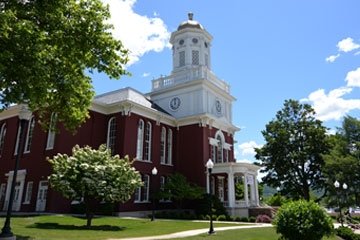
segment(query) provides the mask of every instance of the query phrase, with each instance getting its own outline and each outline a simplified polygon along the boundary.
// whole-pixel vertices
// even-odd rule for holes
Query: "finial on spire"
[[[193,15],[195,15],[191,12],[188,13],[188,18],[189,20],[193,20]]]

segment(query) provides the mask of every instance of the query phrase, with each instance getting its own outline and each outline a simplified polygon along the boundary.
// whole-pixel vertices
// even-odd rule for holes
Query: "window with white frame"
[[[55,133],[56,135],[55,129],[57,117],[57,115],[56,113],[52,113],[50,121],[48,133],[47,140],[46,150],[49,150],[54,148],[55,138]]]
[[[0,202],[2,202],[5,198],[6,183],[2,183],[0,186]]]
[[[33,186],[33,182],[31,181],[32,182],[28,182],[27,185],[25,197],[25,200],[23,204],[30,204],[32,195]]]
[[[180,53],[179,51],[179,67],[185,66],[185,51],[181,51]]]
[[[173,134],[171,129],[168,129],[168,133],[167,146],[167,164],[171,165],[172,163],[172,147]]]
[[[108,123],[107,140],[107,148],[110,149],[112,154],[116,153],[115,152],[116,136],[116,119],[115,117],[111,117]]]
[[[2,156],[4,146],[6,133],[6,123],[3,123],[1,127],[0,136],[0,156]]]
[[[150,179],[149,175],[145,175],[147,174],[143,175],[142,176],[143,186],[136,189],[135,194],[134,201],[139,203],[140,202],[148,202],[149,200],[149,189]]]
[[[169,178],[165,176],[160,176],[160,187],[161,191],[164,191],[165,189],[165,184],[168,182]],[[169,198],[163,198],[159,200],[162,202],[168,201],[167,202],[171,201],[171,199]]]
[[[32,116],[29,122],[27,132],[25,144],[25,147],[24,152],[26,153],[30,152],[31,145],[33,136],[33,133],[35,125],[35,120],[34,116]]]
[[[147,122],[145,132],[144,152],[144,161],[151,161],[151,148],[152,130],[152,126],[150,122]]]
[[[218,135],[216,139],[218,140],[217,151],[217,157],[216,162],[218,163],[222,163],[223,161],[223,143],[222,139],[220,135]]]
[[[15,146],[14,155],[17,155],[18,153],[20,141],[21,125],[20,120],[18,124],[18,129],[17,134]]]
[[[138,160],[142,160],[143,158],[143,149],[144,131],[144,122],[141,118],[138,123],[137,140],[137,144],[136,157]]]
[[[166,164],[166,131],[165,127],[162,127],[161,131],[160,146],[160,161],[162,164]]]

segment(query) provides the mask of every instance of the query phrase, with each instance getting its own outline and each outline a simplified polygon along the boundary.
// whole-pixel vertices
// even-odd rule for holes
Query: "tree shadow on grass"
[[[125,229],[125,227],[114,226],[108,225],[97,225],[88,227],[84,225],[83,226],[69,225],[64,225],[57,223],[36,223],[28,226],[29,228],[48,229],[70,230],[86,230],[105,231],[121,231]]]
[[[16,233],[16,239],[19,240],[28,240],[33,239],[31,237],[27,236],[17,235]]]

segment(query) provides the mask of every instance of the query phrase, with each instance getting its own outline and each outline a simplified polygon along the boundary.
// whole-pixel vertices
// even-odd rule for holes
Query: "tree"
[[[285,193],[290,197],[297,199],[302,198],[310,200],[310,189],[316,190],[324,188],[325,180],[322,170],[325,163],[322,155],[328,152],[330,147],[326,136],[326,129],[319,120],[315,119],[315,111],[307,104],[301,104],[297,101],[293,100],[286,100],[283,109],[277,112],[275,119],[269,122],[266,126],[266,130],[262,131],[266,144],[261,148],[256,148],[256,159],[260,161],[259,165],[265,167],[260,171],[267,174],[263,178],[264,183],[275,188],[281,187],[281,193]]]
[[[20,0],[0,2],[0,103],[3,110],[13,104],[28,104],[31,111],[36,111],[43,125],[48,127],[49,119],[52,112],[56,112],[58,121],[63,122],[67,129],[73,130],[88,117],[88,108],[94,95],[90,77],[86,75],[85,71],[95,71],[103,72],[113,78],[118,78],[122,75],[127,73],[123,66],[128,62],[127,52],[120,41],[114,39],[111,33],[112,26],[105,22],[110,16],[108,8],[102,4],[101,0],[59,0],[55,1],[35,0],[24,1]]]
[[[347,200],[346,205],[350,205],[354,203],[358,207],[360,204],[360,120],[347,115],[343,120],[342,127],[338,129],[336,134],[329,137],[332,148],[329,154],[324,155],[326,163],[324,171],[327,177],[328,183],[327,191],[329,196],[328,201],[329,205],[337,205],[337,201],[336,190],[333,185],[336,180],[343,184],[344,183],[348,184],[348,189],[346,190]]]
[[[194,184],[189,183],[186,179],[186,177],[179,173],[176,173],[169,176],[168,180],[160,192],[158,198],[163,199],[171,199],[177,206],[180,210],[182,207],[184,199],[185,200],[189,200],[200,199],[205,191],[200,187]]]
[[[121,160],[118,155],[112,156],[110,151],[105,145],[101,145],[98,150],[92,148],[87,146],[81,149],[77,144],[72,150],[72,157],[65,154],[58,154],[48,161],[52,164],[53,173],[49,177],[50,183],[53,189],[57,191],[70,200],[84,200],[87,220],[87,226],[90,227],[93,214],[94,203],[104,201],[109,203],[122,202],[129,200],[136,189],[142,185],[140,174],[131,166],[131,162],[127,156]]]

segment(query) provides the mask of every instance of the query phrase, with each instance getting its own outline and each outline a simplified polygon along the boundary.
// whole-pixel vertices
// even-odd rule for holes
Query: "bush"
[[[360,240],[360,235],[358,235],[354,233],[353,233],[352,229],[351,229],[347,227],[340,227],[336,229],[336,235],[337,235],[343,239],[346,240]]]
[[[259,215],[256,217],[256,221],[254,222],[259,223],[271,223],[272,221],[272,220],[268,215],[264,214],[263,215]]]
[[[252,216],[249,217],[249,222],[255,223],[256,221],[256,217]]]
[[[241,218],[239,217],[235,217],[234,221],[239,222],[241,222]]]
[[[325,236],[330,236],[333,232],[333,224],[331,218],[327,214],[324,209],[317,204],[311,201],[309,202],[302,200],[290,202],[282,206],[278,211],[275,219],[273,223],[276,225],[276,231],[282,235],[281,239],[288,240],[321,240]]]
[[[193,205],[192,206],[195,210],[197,216],[202,215],[207,215],[209,214],[210,206],[210,198],[209,194],[204,194],[202,198],[200,199],[195,200]],[[212,207],[212,214],[217,216],[222,215],[228,216],[226,209],[223,204],[219,199],[219,198],[213,195],[211,195]],[[216,219],[216,218],[217,217],[213,218]]]
[[[271,206],[281,206],[286,203],[290,201],[285,197],[279,194],[275,194],[273,195],[267,199],[266,198],[265,203]]]
[[[217,217],[217,221],[226,221],[227,219],[228,218],[224,215],[220,215]]]
[[[240,220],[242,222],[249,222],[249,218],[247,217],[241,217]]]

